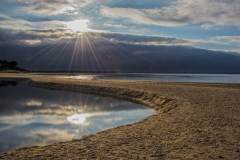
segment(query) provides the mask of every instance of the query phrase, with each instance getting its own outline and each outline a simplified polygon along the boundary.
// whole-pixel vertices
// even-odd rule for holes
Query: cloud
[[[236,52],[240,53],[240,48],[238,49],[232,50],[235,52]]]
[[[33,100],[30,100],[26,102],[26,105],[29,106],[34,106],[38,107],[42,106],[42,102]]]
[[[77,35],[73,33],[67,32],[70,30],[64,29],[50,29],[48,30],[0,30],[0,44],[4,45],[4,44],[8,45],[12,44],[13,45],[31,45],[46,44],[53,43],[62,39],[72,39],[79,35]]]
[[[92,46],[96,42],[102,42],[106,41],[112,43],[132,44],[139,45],[156,45],[177,46],[181,45],[184,46],[188,46],[198,42],[197,40],[192,40],[180,39],[171,37],[151,36],[134,35],[126,34],[108,33],[88,32],[84,33],[81,35],[74,33],[68,31],[70,30],[66,29],[54,29],[56,30],[50,29],[52,30],[37,30],[15,31],[17,30],[9,31],[0,31],[0,36],[3,38],[0,38],[0,44],[5,42],[7,43],[11,42],[13,43],[30,45],[44,43],[42,44],[54,42],[58,40],[66,39],[70,40],[71,39],[75,39],[81,37],[78,42],[86,40],[89,41],[93,43]]]
[[[42,43],[42,41],[40,40],[20,40],[19,43],[24,44],[29,46],[34,45],[36,45]]]
[[[87,31],[96,32],[96,31],[86,27],[83,28],[79,30],[80,31],[74,30],[67,25],[71,25],[72,21],[68,22],[62,21],[56,21],[34,22],[30,22],[22,20],[15,20],[16,24],[14,22],[14,20],[9,21],[5,23],[1,22],[0,23],[0,27],[3,27],[0,31],[0,43],[8,42],[6,43],[12,42],[20,44],[28,44],[32,45],[37,44],[44,42],[48,43],[63,39],[71,39],[76,38],[84,32],[89,32]],[[41,27],[40,29],[32,27],[32,23],[36,26]],[[77,26],[76,24],[75,28],[79,27],[79,25]],[[15,25],[19,25],[17,26],[13,26]]]
[[[79,7],[83,7],[93,2],[95,0],[18,0],[18,2],[20,2],[22,6],[18,8],[21,10],[27,11],[33,13],[51,15],[63,13],[72,14],[76,14],[76,12]]]
[[[77,40],[79,44],[86,44],[87,41],[91,46],[97,46],[102,47],[98,44],[105,43],[109,45],[104,47],[110,47],[110,48],[118,44],[125,45],[137,45],[160,46],[195,46],[207,44],[220,45],[228,46],[234,43],[240,44],[240,36],[221,36],[205,39],[184,39],[172,37],[160,36],[150,36],[138,35],[124,34],[105,32],[87,32],[80,34],[73,32],[69,29],[49,29],[47,30],[0,30],[0,45],[4,46],[5,45],[36,46],[43,46],[51,44],[59,43],[68,44],[68,46],[74,46]]]
[[[240,48],[236,49],[210,49],[208,50],[218,52],[230,54],[231,55],[240,56]]]
[[[213,28],[214,26],[214,24],[206,23],[202,25],[201,24],[201,28],[203,28],[209,30]]]
[[[8,20],[10,20],[13,19],[3,14],[0,14],[0,20],[3,21]]]
[[[230,42],[239,43],[240,45],[240,36],[216,36],[218,37],[214,37],[214,39],[219,40],[226,40]]]
[[[227,52],[235,52],[240,54],[240,48],[239,49],[235,49]]]
[[[152,36],[133,35],[127,34],[106,33],[105,33],[100,33],[99,36],[101,36],[101,37],[109,40],[112,42],[128,44],[146,45],[170,45],[174,46],[175,45],[182,45],[187,46],[193,44],[193,41],[191,41],[183,39],[174,38],[170,37]]]
[[[30,22],[25,20],[19,19],[7,19],[9,20],[0,21],[0,28],[4,29],[20,30],[24,30],[41,29],[61,29],[66,28],[66,26],[63,22],[63,21],[54,20],[44,21],[34,22]]]
[[[110,27],[121,28],[127,28],[127,27],[121,24],[114,24],[108,23],[104,23],[104,26]]]
[[[193,1],[185,0],[177,0],[176,2],[172,2],[170,6],[162,7],[163,8],[147,9],[123,8],[111,8],[106,6],[102,6],[101,10],[101,14],[108,17],[117,18],[127,18],[136,23],[149,24],[159,25],[164,26],[182,26],[192,24],[202,24],[202,28],[209,28],[213,26],[235,26],[240,27],[240,21],[239,17],[240,13],[240,4],[238,0],[229,0],[225,1],[213,0],[197,0]]]

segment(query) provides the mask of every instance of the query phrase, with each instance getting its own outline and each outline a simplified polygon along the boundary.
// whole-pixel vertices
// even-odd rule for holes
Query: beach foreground
[[[46,146],[36,146],[28,148],[23,148],[4,153],[0,153],[0,159],[121,159],[218,159],[240,159],[240,84],[221,84],[187,83],[169,83],[144,81],[106,80],[81,80],[61,78],[54,76],[48,76],[44,77],[25,74],[0,74],[0,78],[5,78],[26,79],[30,85],[49,89],[92,94],[110,97],[129,101],[146,105],[153,108],[157,111],[156,115],[148,117],[136,123],[110,129],[67,142],[63,142]]]

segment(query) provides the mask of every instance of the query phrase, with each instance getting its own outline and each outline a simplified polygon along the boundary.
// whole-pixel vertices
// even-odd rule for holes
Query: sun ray
[[[84,53],[85,47],[83,39],[83,36],[81,36],[81,52],[82,58],[81,56],[82,59],[80,60],[84,61]],[[84,62],[80,65],[82,66],[81,69],[84,70]]]
[[[91,65],[90,68],[91,66],[94,71],[95,71],[94,67],[94,63],[91,57],[91,55],[89,55],[89,53],[90,49],[91,50],[88,44],[88,39],[87,41],[88,37],[86,36],[84,36],[84,45],[86,49],[86,52],[84,53],[88,53],[88,54],[86,54],[87,61],[90,61]],[[88,70],[91,69],[89,68],[89,64],[87,62]]]
[[[68,43],[67,41],[65,48],[61,51],[60,55],[61,53],[64,54],[65,54],[64,50],[66,50],[66,53],[68,49],[72,47],[71,46],[72,40],[68,40]],[[59,64],[62,60],[64,56],[64,55],[60,57],[59,62]]]
[[[99,35],[101,38],[102,39],[106,41],[111,43],[112,44],[125,50],[128,52],[133,52],[128,49],[122,46],[117,43],[115,43],[111,41],[103,36],[102,37],[99,33]],[[156,63],[148,60],[147,59],[137,55],[136,56],[144,60],[154,64],[154,65],[158,65]],[[136,65],[141,68],[142,67],[138,65],[140,64],[138,64],[134,61],[132,61],[130,62]],[[125,58],[130,59],[128,57],[122,54]]]
[[[87,37],[86,41],[88,45],[89,49],[90,49],[93,56],[100,70],[101,71],[102,71],[101,67],[98,61],[97,57],[93,48],[91,45],[90,39],[88,38]]]
[[[68,73],[71,71],[71,67],[72,67],[73,60],[75,56],[78,45],[78,40],[80,39],[77,38],[75,43],[73,52],[71,58],[69,66]]]
[[[115,43],[104,37],[99,34],[97,35],[101,38],[98,38],[106,41],[105,42],[112,44],[115,46],[119,47],[123,49],[127,52],[132,52],[126,48],[121,46],[121,45]],[[128,58],[130,57],[128,57],[124,54],[122,52],[116,51],[119,55],[120,54],[126,59],[130,60],[132,64],[136,64],[137,63],[132,60]]]
[[[64,42],[63,41],[62,39],[61,41],[57,42],[53,45],[52,44],[53,48],[48,51],[49,52],[43,53],[45,54],[40,57],[40,58],[30,65],[30,67],[31,67],[42,60],[44,58],[54,51],[57,47],[62,46],[60,45]]]
[[[27,63],[29,64],[29,66],[27,67],[31,67],[37,62],[33,63],[30,63],[30,65],[29,62],[29,61],[33,61],[31,60],[38,56],[42,54],[44,54],[45,50],[46,51],[55,45],[61,42],[58,41],[54,43],[50,43],[50,45],[42,50],[27,58],[25,62],[21,63],[21,65],[25,65],[23,64]]]
[[[108,51],[108,50],[103,43],[102,44],[98,37],[98,34],[93,35],[98,38],[91,38],[91,41],[94,41],[93,44],[94,42],[94,45],[100,46],[104,48],[105,49],[104,52]],[[101,56],[100,58],[100,55],[96,54],[96,56],[100,61],[101,65],[103,65],[104,69],[108,68],[105,66],[104,60]],[[98,49],[102,49],[100,48],[98,47]],[[97,47],[92,47],[95,48]]]
[[[56,63],[57,59],[60,57],[60,59],[59,59],[58,63],[60,63],[62,59],[63,56],[61,56],[64,51],[68,46],[71,40],[67,40],[67,42],[65,42],[65,45],[62,47],[62,49],[60,50],[60,52],[58,52],[58,54],[56,54],[55,58],[52,60],[52,62],[50,63],[50,67],[53,65],[53,63]],[[61,57],[60,56],[61,56]]]

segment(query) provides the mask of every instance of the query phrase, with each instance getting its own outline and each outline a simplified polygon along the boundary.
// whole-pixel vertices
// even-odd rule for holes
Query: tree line
[[[23,71],[27,71],[25,69],[17,67],[18,65],[19,64],[15,61],[12,61],[0,60],[0,71],[3,70],[14,70]]]

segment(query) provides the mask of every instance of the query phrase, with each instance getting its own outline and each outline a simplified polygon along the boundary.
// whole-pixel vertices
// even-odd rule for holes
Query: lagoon
[[[0,142],[0,152],[4,152],[23,147],[38,146],[43,146],[54,143],[72,140],[73,139],[80,138],[84,135],[92,134],[111,128],[136,122],[149,116],[155,114],[155,110],[145,106],[124,101],[114,99],[91,95],[43,89],[30,86],[24,82],[6,81],[0,81]]]

